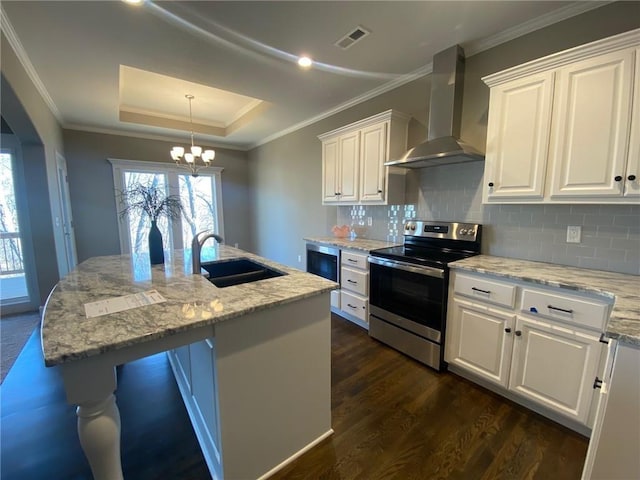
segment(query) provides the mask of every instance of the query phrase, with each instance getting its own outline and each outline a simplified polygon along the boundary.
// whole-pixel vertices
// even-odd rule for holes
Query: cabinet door
[[[599,337],[592,332],[571,329],[552,324],[518,316],[516,320],[516,326],[512,365],[509,383],[509,389],[557,412],[587,425],[590,407],[594,392],[593,387],[603,344],[599,343]]]
[[[364,202],[370,202],[374,201],[379,202],[385,200],[385,172],[388,167],[383,166],[387,156],[387,136],[388,122],[379,124],[368,127],[362,130],[361,135],[361,173],[360,177],[361,191],[360,200]]]
[[[503,313],[458,299],[453,299],[453,310],[449,315],[447,322],[447,336],[445,354],[447,362],[460,366],[494,383],[506,387],[508,379],[513,339],[513,333],[509,333],[513,327],[515,316]]]
[[[219,448],[219,430],[218,407],[216,391],[214,344],[215,339],[208,339],[190,345],[190,350],[192,381],[192,395],[193,399],[199,419],[205,427],[204,430],[209,436],[208,441],[217,448]]]
[[[338,140],[336,139],[324,141],[322,145],[323,150],[322,154],[323,166],[323,185],[322,198],[323,202],[338,202],[338,175],[339,171],[338,160]]]
[[[358,202],[358,172],[360,148],[360,131],[350,133],[339,137],[339,172],[338,185],[339,201],[344,202]]]
[[[556,74],[556,92],[554,104],[555,108],[550,162],[553,167],[551,183],[551,197],[590,196],[622,196],[629,135],[631,107],[631,90],[633,75],[633,50],[629,49],[584,60],[559,69]]]
[[[505,198],[532,199],[542,199],[544,194],[544,182],[546,171],[551,122],[553,91],[553,72],[546,72],[500,85],[491,89],[487,138],[486,167],[484,193],[485,201]]]
[[[640,196],[640,48],[635,49],[635,65],[633,103],[630,140],[627,167],[625,174],[625,188],[624,195],[627,197],[636,197]]]

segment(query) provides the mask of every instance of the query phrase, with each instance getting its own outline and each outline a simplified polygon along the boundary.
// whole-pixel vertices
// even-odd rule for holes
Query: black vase
[[[148,237],[149,243],[150,263],[153,265],[160,264],[164,264],[164,256],[162,236],[161,232],[157,226],[156,221],[152,221],[151,226]]]

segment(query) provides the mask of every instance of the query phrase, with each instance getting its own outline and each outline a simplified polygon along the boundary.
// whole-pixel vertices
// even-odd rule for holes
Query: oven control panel
[[[420,221],[407,221],[404,227],[404,235],[409,236],[439,238],[455,240],[476,241],[481,226],[477,224],[446,222]]]

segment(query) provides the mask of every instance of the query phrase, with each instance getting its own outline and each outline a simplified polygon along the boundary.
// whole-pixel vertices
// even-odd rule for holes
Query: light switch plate
[[[571,226],[571,225],[567,227],[567,233],[566,242],[569,243],[580,243],[581,241],[581,226]]]

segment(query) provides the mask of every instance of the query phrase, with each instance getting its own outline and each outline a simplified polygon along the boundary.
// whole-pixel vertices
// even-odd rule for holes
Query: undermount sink
[[[222,288],[282,276],[287,274],[248,259],[241,258],[227,261],[206,262],[201,264],[201,268],[207,272],[209,281],[219,288]]]

